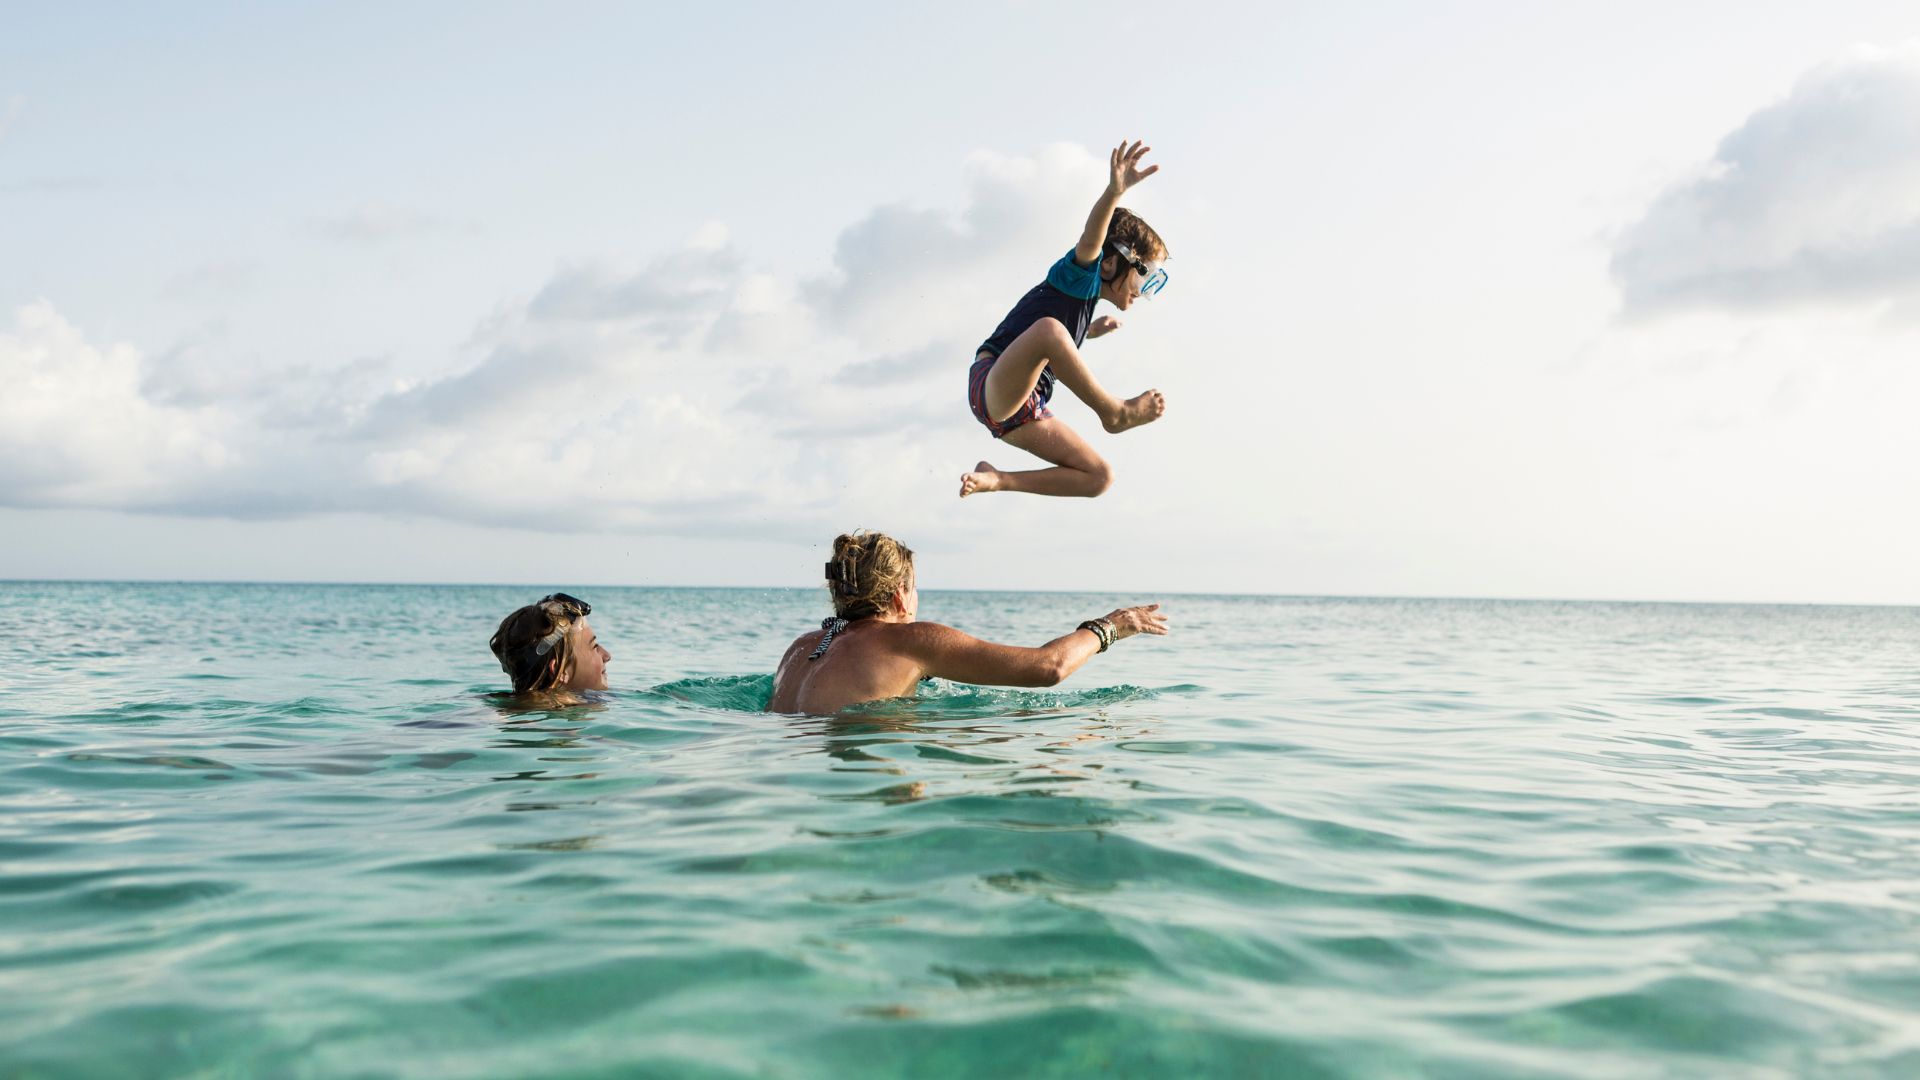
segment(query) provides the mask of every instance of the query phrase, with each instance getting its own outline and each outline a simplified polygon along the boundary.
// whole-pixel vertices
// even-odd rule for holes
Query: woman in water
[[[563,593],[554,593],[536,603],[519,608],[505,618],[489,642],[492,651],[511,680],[515,694],[542,694],[575,699],[580,691],[608,689],[606,666],[612,657],[600,644],[586,619],[591,610],[590,604]]]
[[[787,649],[776,672],[768,711],[830,715],[852,704],[910,694],[923,677],[939,677],[972,684],[1019,686],[1054,686],[1115,641],[1141,633],[1164,635],[1169,631],[1157,604],[1117,609],[1037,648],[994,644],[939,624],[915,622],[918,600],[911,550],[882,533],[860,532],[838,536],[825,572],[835,612],[818,630],[802,635]]]

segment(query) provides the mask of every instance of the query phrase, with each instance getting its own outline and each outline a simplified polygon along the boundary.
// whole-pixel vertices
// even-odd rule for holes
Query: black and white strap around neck
[[[826,632],[814,651],[808,656],[808,660],[817,660],[827,651],[835,636],[849,625],[849,620],[837,617],[830,617],[822,621],[821,626]]]

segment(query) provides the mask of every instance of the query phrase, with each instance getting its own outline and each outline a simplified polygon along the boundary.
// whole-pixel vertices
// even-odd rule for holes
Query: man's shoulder
[[[824,631],[821,630],[811,630],[794,639],[782,656],[779,667],[784,668],[799,655],[804,651],[810,651]]]
[[[939,623],[916,620],[912,622],[890,624],[890,635],[894,640],[903,644],[917,646],[930,646],[951,640],[960,635],[959,631]]]
[[[836,638],[832,650],[840,651],[843,643],[853,650],[877,649],[891,651],[915,647],[924,643],[936,642],[959,632],[940,624],[920,621],[900,622],[873,620],[858,633]],[[810,647],[818,642],[824,631],[811,631],[795,641],[794,648]]]

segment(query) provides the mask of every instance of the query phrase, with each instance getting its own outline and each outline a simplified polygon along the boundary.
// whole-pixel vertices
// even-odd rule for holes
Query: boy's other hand
[[[1152,148],[1143,145],[1141,141],[1136,140],[1130,145],[1124,141],[1110,153],[1110,190],[1117,194],[1122,194],[1159,170],[1158,164],[1141,168],[1141,161]]]
[[[1103,315],[1091,321],[1088,328],[1087,337],[1096,338],[1112,332],[1118,329],[1123,325],[1121,321],[1110,316]]]

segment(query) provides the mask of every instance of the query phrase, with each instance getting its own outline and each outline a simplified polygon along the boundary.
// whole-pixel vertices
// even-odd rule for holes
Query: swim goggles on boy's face
[[[1149,297],[1156,294],[1164,288],[1168,280],[1168,274],[1164,268],[1155,268],[1150,271],[1146,263],[1137,258],[1128,245],[1116,242],[1110,245],[1124,261],[1141,275],[1143,279],[1136,291],[1140,297]]]

